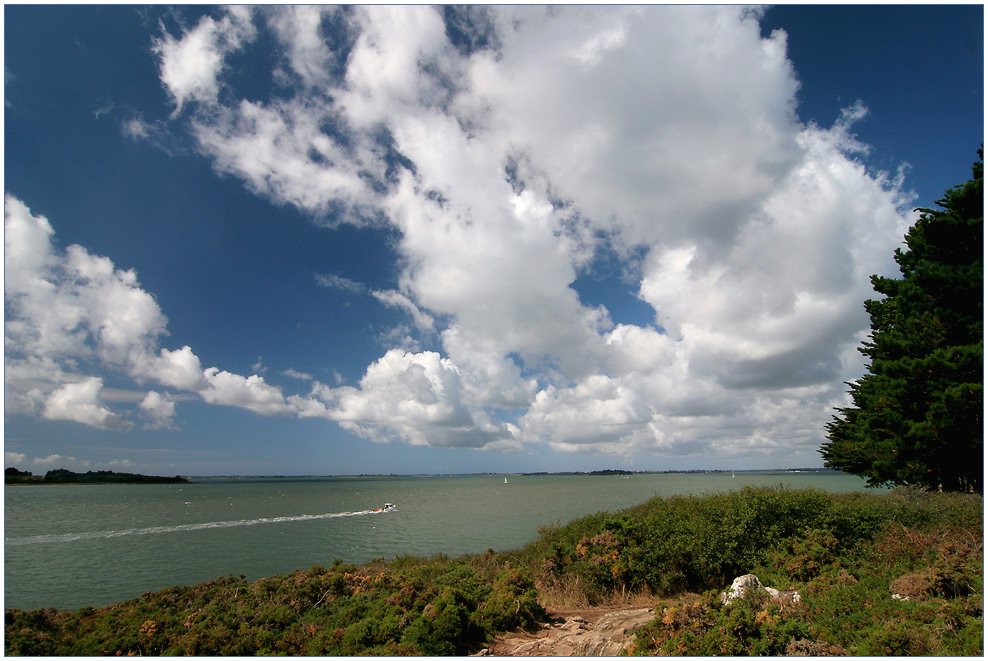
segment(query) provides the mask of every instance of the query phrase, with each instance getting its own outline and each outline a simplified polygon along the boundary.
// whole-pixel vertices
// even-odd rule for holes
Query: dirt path
[[[634,642],[634,630],[654,618],[654,608],[624,607],[616,608],[583,609],[568,611],[550,611],[554,621],[535,633],[512,632],[498,636],[491,647],[481,651],[477,656],[616,656]]]

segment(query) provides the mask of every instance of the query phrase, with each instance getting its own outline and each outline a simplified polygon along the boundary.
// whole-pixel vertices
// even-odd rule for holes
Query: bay
[[[316,478],[197,478],[185,485],[70,485],[5,487],[4,603],[6,608],[33,609],[47,607],[66,609],[103,606],[176,585],[189,585],[226,575],[245,575],[249,580],[332,563],[335,559],[360,564],[376,558],[445,554],[449,556],[518,549],[536,538],[540,525],[565,522],[592,513],[624,509],[653,497],[728,491],[747,486],[786,486],[840,492],[864,490],[864,480],[838,472],[763,472],[610,475],[507,475],[501,475]],[[387,501],[398,505],[394,511],[373,512]]]

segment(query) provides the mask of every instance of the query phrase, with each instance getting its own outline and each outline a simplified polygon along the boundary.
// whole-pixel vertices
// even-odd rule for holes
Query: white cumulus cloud
[[[309,394],[286,394],[257,375],[246,377],[202,366],[189,346],[173,352],[159,347],[164,318],[129,273],[79,249],[56,255],[48,244],[52,227],[8,196],[8,217],[17,217],[8,247],[8,300],[16,312],[7,329],[15,394],[7,398],[26,411],[47,407],[45,381],[63,388],[73,360],[98,359],[139,378],[198,393],[208,402],[242,407],[259,413],[325,417],[364,437],[428,445],[515,449],[546,444],[559,451],[616,455],[772,456],[812,460],[833,406],[843,403],[845,385],[864,370],[854,349],[869,328],[861,302],[872,295],[869,275],[894,273],[893,252],[912,219],[900,177],[870,172],[858,161],[868,150],[852,133],[868,101],[852,103],[829,127],[801,124],[797,114],[798,74],[786,56],[787,34],[760,35],[760,11],[737,6],[571,6],[274,8],[221,8],[178,35],[164,34],[154,43],[162,82],[175,107],[171,128],[188,133],[216,170],[276,204],[292,204],[321,224],[382,224],[396,232],[400,275],[395,290],[375,291],[339,275],[316,275],[317,283],[354,294],[367,294],[408,313],[413,327],[393,328],[391,350],[368,366],[358,386],[313,385]],[[623,321],[608,304],[586,304],[577,281],[611,257],[635,295],[654,312],[648,323]],[[276,46],[267,71],[278,93],[248,97],[228,74],[230,57],[263,34]],[[425,336],[438,340],[437,352],[419,350]],[[56,274],[75,273],[79,284],[68,287]],[[43,330],[28,321],[43,313],[48,321]]]
[[[102,386],[102,378],[91,377],[82,382],[64,384],[49,395],[44,408],[44,417],[53,420],[65,420],[82,423],[90,426],[110,428],[125,424],[118,416],[105,407],[98,397]]]
[[[198,356],[187,345],[174,351],[159,346],[161,338],[167,335],[167,320],[152,295],[141,288],[134,270],[117,269],[109,258],[92,255],[82,246],[72,245],[63,251],[53,246],[54,229],[44,216],[33,215],[27,206],[9,193],[5,198],[5,275],[4,376],[6,412],[70,421],[101,428],[132,428],[126,412],[110,409],[107,400],[125,401],[133,397],[120,397],[117,389],[104,395],[102,372],[133,379],[139,384],[154,382],[170,388],[199,394],[207,402],[240,407],[266,415],[291,411],[280,391],[265,383],[259,375],[244,377],[214,368],[203,369]],[[139,400],[138,408],[154,428],[172,428],[176,396],[152,391]]]
[[[203,99],[192,123],[202,151],[258,193],[318,214],[335,198],[352,208],[377,209],[400,233],[400,292],[375,292],[380,301],[408,310],[420,331],[439,331],[444,355],[428,352],[389,353],[369,368],[359,388],[328,389],[320,405],[307,406],[369,435],[392,434],[415,443],[449,444],[451,438],[431,434],[443,425],[481,432],[487,420],[520,409],[512,435],[502,423],[500,436],[574,452],[763,453],[788,443],[810,453],[847,381],[863,369],[851,351],[868,325],[860,303],[870,295],[869,274],[892,271],[891,256],[910,220],[900,182],[867,172],[853,157],[868,150],[853,135],[853,126],[868,110],[858,101],[828,128],[800,124],[796,114],[798,78],[786,56],[786,33],[760,36],[758,11],[735,6],[551,7],[517,6],[447,11],[472,44],[452,43],[441,12],[429,7],[361,7],[347,15],[352,46],[343,61],[336,41],[315,42],[312,17],[274,10],[254,19],[257,29],[271,29],[301,83],[272,101]],[[654,308],[654,327],[614,323],[607,307],[585,305],[573,284],[603,250],[618,255],[641,300]],[[316,76],[317,64],[346,61],[339,79]],[[355,291],[349,281],[336,277],[325,285]],[[332,117],[336,132],[314,129]],[[352,148],[344,153],[337,146],[341,135]]]
[[[316,415],[337,421],[348,430],[376,441],[400,440],[416,445],[516,448],[512,440],[517,431],[513,425],[494,423],[482,409],[471,409],[461,397],[461,379],[458,368],[450,360],[430,351],[414,353],[393,348],[368,368],[358,387],[344,386],[333,388],[316,383],[309,398],[294,398],[293,404],[307,415]]]
[[[181,42],[166,32],[154,44],[154,49],[162,58],[161,76],[179,111],[188,100],[207,101],[215,99],[219,89],[218,77],[221,72],[225,55],[239,49],[243,41],[253,37],[253,30],[250,18],[250,10],[244,7],[230,7],[219,22],[207,16],[202,18],[197,26],[183,34]]]
[[[266,383],[263,377],[256,374],[246,377],[211,367],[203,371],[207,386],[200,393],[204,400],[210,403],[244,408],[260,414],[269,415],[291,412],[280,389]]]
[[[5,451],[4,456],[5,466],[10,467],[16,467],[20,465],[24,465],[27,460],[27,456],[24,454],[15,452]]]
[[[154,391],[150,391],[140,403],[139,407],[145,416],[149,418],[149,422],[145,427],[151,429],[173,429],[173,420],[176,414],[176,409],[174,399],[168,395]]]

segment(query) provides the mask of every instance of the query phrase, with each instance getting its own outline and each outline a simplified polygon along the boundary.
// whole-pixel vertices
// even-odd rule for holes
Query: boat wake
[[[369,515],[391,511],[392,508],[323,514],[257,518],[257,519],[210,522],[104,531],[82,532],[33,536],[20,538],[4,538],[5,546],[17,546],[35,544],[68,542],[91,539],[104,539],[117,537],[134,536],[224,528],[328,519]]]

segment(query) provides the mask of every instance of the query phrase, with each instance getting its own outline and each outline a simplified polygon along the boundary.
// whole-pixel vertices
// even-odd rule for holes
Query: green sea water
[[[70,485],[5,487],[4,607],[30,609],[49,607],[64,609],[107,605],[175,585],[186,585],[228,575],[258,578],[332,563],[335,558],[359,564],[378,557],[451,555],[518,549],[536,537],[540,525],[565,522],[598,511],[617,511],[657,496],[736,490],[746,485],[815,488],[833,492],[865,490],[863,479],[832,472],[738,473],[639,474],[628,476],[558,475],[485,476],[310,478],[202,478],[185,485]],[[393,511],[373,512],[387,501],[397,505]]]

